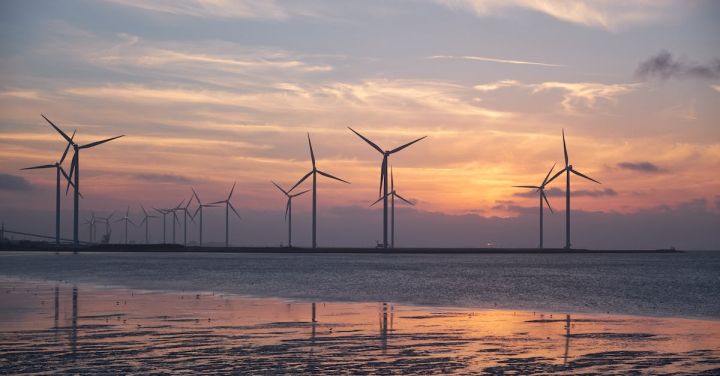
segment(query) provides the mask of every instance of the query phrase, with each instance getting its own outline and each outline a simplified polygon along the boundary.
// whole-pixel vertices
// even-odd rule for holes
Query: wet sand
[[[388,303],[347,303],[290,301],[279,299],[246,297],[209,292],[163,292],[3,278],[0,282],[0,373],[78,373],[82,374],[203,372],[212,373],[400,374],[549,374],[578,374],[601,373],[628,374],[720,374],[720,321],[612,315],[575,314],[459,308],[430,308]]]

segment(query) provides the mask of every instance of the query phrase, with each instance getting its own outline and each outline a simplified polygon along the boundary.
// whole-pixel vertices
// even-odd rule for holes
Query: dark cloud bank
[[[617,165],[620,169],[625,169],[635,171],[651,173],[661,172],[662,169],[656,165],[650,162],[622,162]]]
[[[11,191],[29,191],[34,189],[33,185],[23,177],[9,174],[0,173],[0,190]]]

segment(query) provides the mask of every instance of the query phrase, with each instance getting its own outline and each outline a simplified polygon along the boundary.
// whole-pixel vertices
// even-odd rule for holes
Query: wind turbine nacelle
[[[572,165],[568,165],[567,170],[571,170],[569,171],[573,170],[573,166]]]

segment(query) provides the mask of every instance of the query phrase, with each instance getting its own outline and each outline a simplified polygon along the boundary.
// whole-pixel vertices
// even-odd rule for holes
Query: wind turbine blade
[[[334,176],[328,173],[322,172],[324,171],[317,170],[318,173],[326,177],[334,179],[345,183],[350,184],[349,182]]]
[[[184,204],[185,200],[183,199],[175,208],[175,210],[181,209],[182,205]]]
[[[551,212],[551,213],[555,213],[554,212],[548,200],[546,194],[545,196],[544,190],[541,190],[541,194]]]
[[[160,214],[164,215],[168,212],[166,212],[160,209],[156,208],[153,207],[153,211],[154,210]]]
[[[546,176],[541,185],[542,186],[544,187],[547,183],[548,178],[553,170],[556,164],[555,162],[548,172]]]
[[[542,187],[536,186],[524,185],[521,185],[517,186],[513,186],[511,187],[520,188],[524,188],[535,189],[539,189]]]
[[[383,196],[379,198],[374,202],[370,205],[368,206],[371,207],[375,205],[384,199],[384,196]]]
[[[146,218],[148,215],[148,214],[143,205],[141,203],[141,208]]]
[[[283,189],[277,184],[273,181],[271,181],[273,185],[274,185],[282,192],[287,196],[288,194],[288,192],[287,192]]]
[[[115,212],[114,210],[107,218],[108,221],[114,216]]]
[[[418,142],[422,140],[428,136],[424,136],[408,143],[398,147],[390,151],[389,154],[392,154],[397,152],[412,145],[413,144]]]
[[[416,205],[415,204],[406,199],[401,196],[396,192],[395,191],[395,196],[408,204],[412,206]]]
[[[124,220],[124,218],[121,218],[115,221],[113,222],[115,223],[120,222]]]
[[[545,185],[549,184],[551,182],[563,173],[567,171],[566,169],[561,169],[563,170],[558,171],[554,176],[547,181]]]
[[[390,191],[393,192],[394,190],[394,182],[393,169],[391,165],[391,186]]]
[[[228,200],[224,200],[215,202],[205,205],[205,206],[214,205],[224,203],[228,202],[226,201]]]
[[[564,154],[565,166],[567,167],[569,163],[568,153],[567,150],[564,133],[564,129],[562,129],[562,136],[563,142]]]
[[[290,207],[291,203],[290,205],[291,200],[288,198],[286,205],[286,208],[284,218],[286,222],[287,220],[287,219]]]
[[[191,196],[188,200],[185,206],[184,205],[184,209],[186,209],[187,211],[187,209],[190,205],[192,201],[193,197],[192,194]]]
[[[195,217],[201,209],[202,206],[203,208],[203,205],[199,205],[195,211],[195,213],[191,216]]]
[[[195,188],[191,188],[191,189],[193,193],[194,198],[195,198],[199,205],[203,205],[202,204],[195,190],[193,189]]]
[[[128,204],[126,212],[126,217],[130,216],[129,215],[130,206]]]
[[[238,212],[237,211],[234,207],[229,201],[228,203],[227,203],[232,210],[237,216],[240,219],[242,219]]]
[[[68,194],[72,179],[74,171],[76,167],[77,159],[77,153],[74,153],[73,159],[71,161],[71,167],[70,172],[67,178],[68,183],[66,187],[66,195]],[[74,190],[76,188],[73,183]]]
[[[236,183],[235,181],[232,187],[229,195],[227,199],[229,201],[231,198],[234,192],[234,189],[236,185]]]
[[[147,222],[148,217],[146,217],[140,222],[139,226],[141,226],[146,222]]]
[[[93,142],[92,143],[80,146],[78,147],[81,149],[89,148],[108,142],[125,136],[123,135],[119,135],[121,136],[118,136],[99,141]]]
[[[137,227],[138,225],[134,223],[131,219],[128,218],[127,221],[128,219],[128,223],[129,221],[132,225]]]
[[[310,150],[312,165],[314,169],[316,163],[314,153],[310,138],[309,131],[307,135]]]
[[[573,169],[574,170],[569,170],[573,173],[586,179],[590,180],[599,184],[601,184],[600,182]]]
[[[358,136],[379,152],[384,155],[384,151],[377,145],[350,127],[347,128],[349,129]]]
[[[44,116],[46,115],[42,114],[41,115],[56,131],[60,133],[65,140],[70,143],[73,143],[72,139],[69,137],[58,127],[46,117]]]
[[[289,196],[291,197],[296,197],[304,194],[310,191],[311,190],[307,190],[291,195]]]
[[[295,184],[288,192],[291,192],[304,181],[314,172],[312,171],[311,171],[308,173]]]
[[[53,168],[57,166],[53,164],[49,164],[47,165],[42,165],[30,167],[24,168],[19,169],[21,170],[25,170],[38,169]]]
[[[72,144],[70,141],[66,146],[66,147],[59,162],[57,163],[62,164]],[[74,130],[72,136],[71,135],[71,140],[74,139],[75,133],[76,135],[76,130]]]

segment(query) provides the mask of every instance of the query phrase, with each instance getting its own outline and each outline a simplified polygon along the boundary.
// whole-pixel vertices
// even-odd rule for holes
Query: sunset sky
[[[720,34],[720,3],[709,1],[600,1],[596,2],[459,0],[339,1],[112,0],[108,1],[2,1],[0,8],[0,214],[6,226],[30,231],[35,222],[43,233],[52,234],[54,171],[19,171],[21,167],[56,162],[65,146],[63,140],[39,115],[44,114],[69,133],[76,128],[79,144],[123,134],[124,138],[81,152],[82,213],[122,210],[129,204],[138,219],[139,206],[171,207],[188,197],[193,186],[205,201],[223,200],[235,180],[238,184],[233,202],[243,215],[235,244],[277,244],[285,240],[284,199],[269,181],[290,187],[310,169],[306,131],[311,133],[319,168],[350,181],[350,185],[319,179],[320,233],[337,224],[326,216],[344,212],[354,218],[370,218],[365,222],[341,222],[350,227],[363,226],[368,238],[347,241],[351,244],[373,243],[380,235],[380,214],[366,207],[377,198],[381,156],[347,129],[349,125],[388,150],[426,134],[428,138],[391,157],[397,191],[417,205],[400,213],[421,219],[440,216],[467,225],[506,226],[520,236],[469,238],[460,242],[536,246],[537,195],[511,186],[540,183],[553,163],[563,164],[561,129],[565,129],[571,164],[603,185],[573,178],[573,208],[580,213],[578,233],[595,231],[595,240],[576,239],[578,246],[623,246],[604,243],[618,224],[610,218],[648,226],[637,246],[683,246],[720,249]],[[560,178],[550,186],[549,199],[556,212],[545,230],[561,246],[564,184]],[[309,195],[295,200],[298,226],[308,221]],[[433,236],[438,244],[452,244],[460,236],[439,232]],[[403,228],[405,240],[425,231],[405,223]],[[273,228],[264,236],[247,229],[254,225]],[[252,213],[278,219],[261,226]],[[343,244],[337,230],[324,243]],[[298,228],[298,239],[307,240],[309,229]],[[667,237],[657,244],[658,231]],[[62,204],[70,210],[70,196]]]

